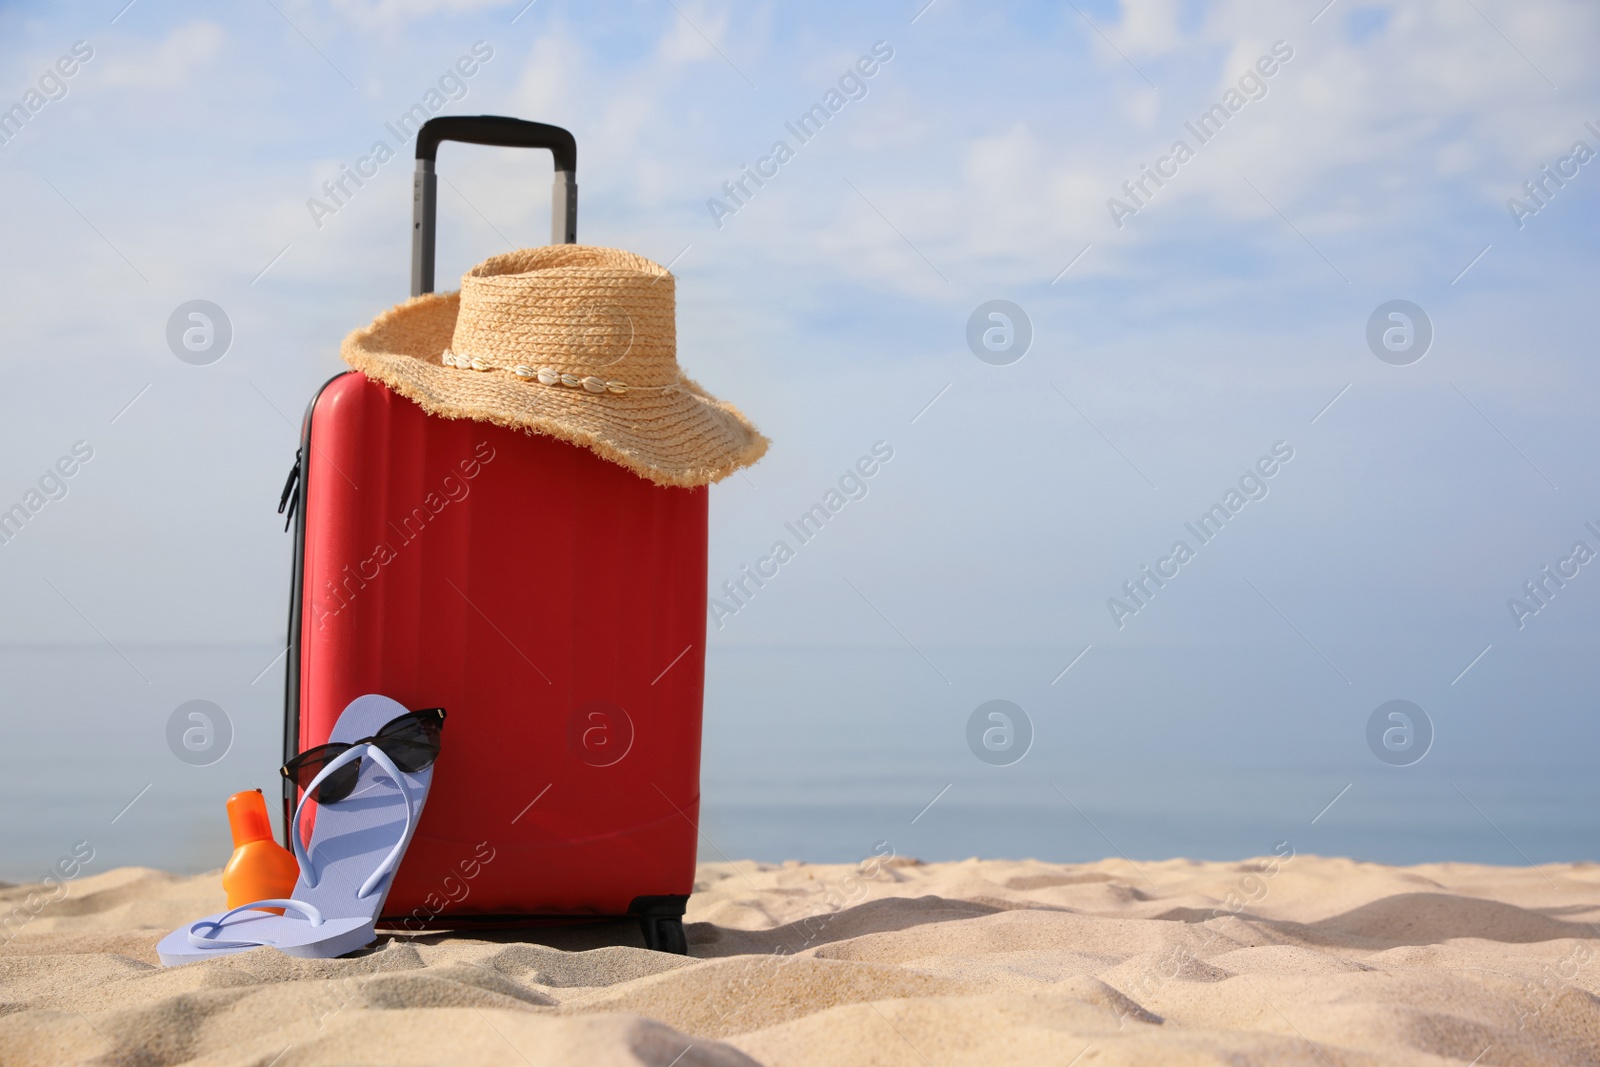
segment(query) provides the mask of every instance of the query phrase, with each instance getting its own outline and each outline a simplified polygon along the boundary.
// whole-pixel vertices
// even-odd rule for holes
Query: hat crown
[[[394,307],[345,337],[340,353],[349,365],[440,418],[471,419],[550,436],[585,449],[661,486],[692,488],[713,483],[758,460],[770,443],[734,406],[716,398],[681,373],[676,354],[674,277],[663,267],[621,250],[562,244],[495,256],[464,275],[460,292],[422,294]]]
[[[642,387],[670,385],[679,379],[675,333],[675,279],[666,269],[640,256],[620,250],[585,246],[557,245],[511,252],[488,259],[463,276],[451,348],[456,353],[500,364],[547,368],[581,377],[594,375]]]

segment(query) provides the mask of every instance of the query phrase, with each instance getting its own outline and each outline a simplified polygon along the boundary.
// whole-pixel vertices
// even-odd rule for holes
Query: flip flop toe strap
[[[271,908],[280,908],[297,912],[305,916],[312,927],[320,927],[324,920],[319,910],[309,903],[290,899],[274,898],[257,901],[234,908],[214,920],[201,920],[191,925],[188,936],[191,946],[203,948],[239,948],[254,947],[271,943],[258,940],[226,941],[217,940],[216,935],[231,918],[244,911]],[[197,932],[203,928],[209,929],[208,933]]]
[[[300,820],[307,800],[312,798],[318,786],[336,770],[367,755],[391,776],[405,805],[405,824],[400,838],[385,859],[366,880],[357,892],[357,899],[365,899],[378,889],[394,871],[410,838],[415,819],[415,807],[402,773],[383,750],[369,742],[348,749],[326,765],[305,789],[291,823],[291,843],[307,888],[315,888],[320,878],[302,842]]]

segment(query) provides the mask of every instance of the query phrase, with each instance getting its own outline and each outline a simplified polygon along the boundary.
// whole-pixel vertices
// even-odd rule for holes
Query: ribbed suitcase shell
[[[448,717],[427,807],[385,905],[385,917],[411,928],[449,926],[453,920],[625,915],[638,898],[689,895],[695,872],[704,660],[708,490],[660,487],[578,446],[485,423],[436,417],[357,372],[328,382],[308,412],[302,471],[299,642],[291,638],[291,751],[324,743],[340,710],[357,695],[380,692],[412,708],[445,707]]]

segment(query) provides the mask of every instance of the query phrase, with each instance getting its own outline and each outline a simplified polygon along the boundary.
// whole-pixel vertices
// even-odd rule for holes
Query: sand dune
[[[221,906],[217,876],[179,877],[132,867],[76,880],[63,898],[41,905],[38,886],[0,889],[1,913],[31,915],[0,947],[0,1064],[252,1065],[369,1064],[950,1064],[1175,1065],[1600,1064],[1600,865],[1508,869],[1459,864],[1396,868],[1307,855],[1232,863],[1110,861],[1081,865],[985,861],[922,865],[905,858],[860,866],[704,864],[689,912],[690,958],[647,952],[631,926],[610,924],[503,934],[386,936],[359,957],[329,961],[296,961],[266,949],[171,970],[158,966],[153,945],[170,928]]]

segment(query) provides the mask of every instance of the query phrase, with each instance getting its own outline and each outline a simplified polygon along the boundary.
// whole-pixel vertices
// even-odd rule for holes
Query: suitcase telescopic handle
[[[553,191],[552,244],[575,243],[577,188],[575,180],[576,144],[572,133],[560,127],[500,116],[447,116],[426,120],[416,136],[416,168],[414,179],[411,280],[411,296],[433,292],[436,222],[436,157],[440,142],[449,141],[498,146],[548,149],[553,153],[555,168]]]

